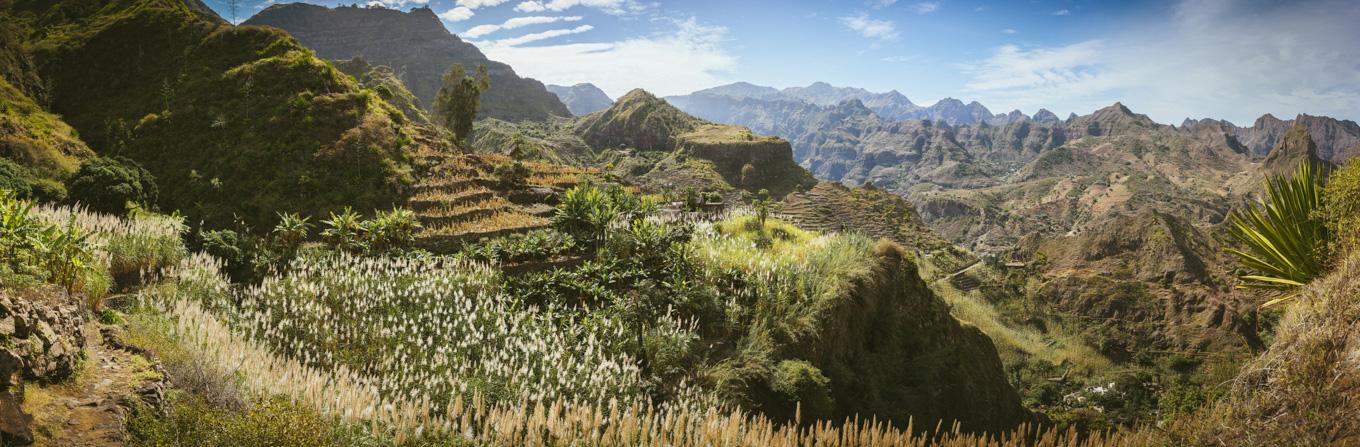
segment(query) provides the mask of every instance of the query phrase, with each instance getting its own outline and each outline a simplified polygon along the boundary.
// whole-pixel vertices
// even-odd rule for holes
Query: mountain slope
[[[252,224],[269,223],[279,209],[317,215],[349,205],[361,210],[388,207],[401,197],[412,180],[410,154],[423,138],[409,120],[371,91],[363,88],[279,30],[256,27],[232,27],[177,0],[135,0],[94,9],[79,1],[62,2],[45,9],[25,2],[14,4],[9,12],[32,30],[28,36],[43,79],[53,86],[52,110],[62,115],[98,153],[129,156],[154,173],[160,184],[162,206],[218,226],[230,224],[236,215]],[[62,28],[71,32],[51,33],[35,31]]]
[[[489,60],[474,46],[448,32],[433,11],[427,8],[416,8],[408,12],[380,8],[344,7],[330,8],[300,3],[272,5],[249,19],[244,24],[276,27],[286,31],[319,56],[328,59],[346,59],[361,57],[373,64],[390,66],[424,105],[431,106],[441,85],[442,76],[453,64],[462,64],[468,71],[485,64],[491,76],[491,88],[482,95],[479,116],[513,121],[528,120],[544,120],[551,116],[570,116],[567,107],[538,81],[519,77],[509,65]]]
[[[92,152],[80,138],[76,131],[58,116],[46,111],[32,95],[49,95],[30,55],[19,46],[20,30],[13,23],[0,23],[0,188],[9,189],[24,197],[32,196],[47,200],[61,200],[65,198],[65,189],[61,182],[77,169],[81,160],[93,156]]]
[[[606,109],[614,102],[601,90],[592,84],[582,83],[571,86],[548,85],[547,89],[556,95],[568,108],[572,114],[579,116]]]

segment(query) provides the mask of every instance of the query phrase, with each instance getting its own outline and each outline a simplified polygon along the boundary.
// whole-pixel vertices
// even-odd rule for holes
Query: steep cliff
[[[544,120],[551,116],[571,116],[567,107],[539,81],[518,76],[510,66],[490,60],[474,46],[449,33],[430,8],[416,8],[408,12],[378,8],[342,6],[335,8],[297,3],[271,5],[242,24],[277,27],[284,30],[324,59],[347,59],[360,57],[373,64],[390,66],[427,108],[432,105],[441,86],[442,75],[454,64],[462,64],[467,70],[486,64],[491,78],[491,88],[483,94],[479,116],[513,121],[528,120]]]

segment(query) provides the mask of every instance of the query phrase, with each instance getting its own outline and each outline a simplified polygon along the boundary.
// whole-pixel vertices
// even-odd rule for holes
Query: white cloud
[[[460,6],[441,13],[438,16],[442,19],[451,22],[466,20],[474,16],[474,11],[467,7]]]
[[[875,9],[880,9],[886,7],[891,6],[899,0],[869,0],[869,6]]]
[[[371,0],[364,4],[370,7],[400,8],[410,4],[421,5],[427,4],[430,0]],[[268,3],[273,3],[272,1]]]
[[[461,33],[460,36],[470,38],[477,38],[496,31],[500,29],[500,25],[488,24],[474,26]]]
[[[564,11],[579,6],[597,9],[609,14],[618,15],[640,12],[647,9],[652,5],[637,2],[633,0],[544,0],[522,2],[515,8],[521,12]]]
[[[528,34],[516,37],[497,40],[492,42],[484,43],[478,42],[479,46],[500,47],[511,47],[550,38],[587,32],[595,28],[591,25],[581,25],[574,28],[566,29],[557,29]]]
[[[529,0],[531,1],[524,1],[515,6],[514,10],[520,12],[541,12],[546,10],[546,7],[541,2]]]
[[[485,7],[492,7],[497,6],[508,1],[509,0],[457,0],[456,3],[458,6],[465,7],[472,9],[477,9]]]
[[[560,22],[573,22],[583,20],[582,16],[525,16],[508,19],[501,24],[486,24],[474,26],[461,34],[467,37],[476,38],[501,30],[508,30],[536,24],[544,24]]]
[[[612,42],[585,43],[539,46],[510,46],[488,45],[481,48],[490,58],[510,64],[520,73],[547,83],[570,85],[581,82],[592,82],[613,97],[619,97],[634,88],[644,88],[657,95],[682,94],[728,82],[727,76],[736,68],[737,60],[722,47],[727,32],[725,28],[703,25],[692,19],[676,22],[674,29],[663,34],[646,37],[638,37]]]
[[[861,14],[854,16],[843,17],[839,19],[843,25],[865,37],[884,41],[891,40],[897,40],[899,35],[893,22],[884,20],[872,19],[866,14]]]
[[[1017,32],[1018,31],[1012,28],[1005,28],[1000,31],[1004,34],[1016,34]]]
[[[890,56],[879,59],[884,62],[897,63],[904,63],[913,61],[917,59],[915,56]]]
[[[1178,122],[1186,116],[1223,118],[1246,125],[1265,112],[1289,118],[1300,112],[1353,118],[1360,107],[1360,45],[1360,28],[1352,25],[1360,20],[1360,10],[1344,0],[1314,0],[1305,5],[1282,5],[1263,0],[1222,0],[1210,2],[1186,0],[1177,6],[1168,21],[1157,21],[1130,28],[1125,34],[1055,47],[1029,48],[1008,45],[997,48],[989,58],[961,67],[971,78],[965,85],[966,92],[994,108],[1032,110],[1039,108],[1085,113],[1119,100],[1137,112],[1145,113],[1162,122]]]
[[[940,7],[942,3],[938,2],[920,2],[912,5],[911,9],[918,14],[928,14],[937,11]]]
[[[1071,15],[1071,11],[1067,9],[1061,9],[1054,12],[1053,15],[1058,16],[1066,16]]]

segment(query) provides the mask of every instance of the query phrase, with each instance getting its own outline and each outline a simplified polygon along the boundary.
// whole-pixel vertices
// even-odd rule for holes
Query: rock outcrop
[[[25,445],[33,442],[33,434],[29,426],[31,418],[22,411],[25,382],[51,383],[69,378],[76,370],[85,341],[83,312],[72,304],[48,303],[12,296],[0,291],[0,445]]]

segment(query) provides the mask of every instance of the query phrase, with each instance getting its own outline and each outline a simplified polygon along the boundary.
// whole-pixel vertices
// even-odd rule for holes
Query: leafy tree
[[[1229,233],[1242,244],[1243,249],[1228,249],[1230,253],[1238,257],[1242,265],[1254,273],[1241,276],[1245,282],[1238,286],[1245,288],[1290,289],[1302,286],[1321,273],[1324,267],[1331,234],[1324,222],[1314,211],[1322,209],[1325,178],[1316,166],[1304,161],[1292,176],[1279,175],[1270,177],[1265,184],[1265,198],[1258,204],[1249,206],[1244,212],[1234,216]],[[1285,299],[1276,299],[1266,304],[1271,306]]]
[[[442,86],[435,99],[434,110],[437,121],[454,134],[456,144],[464,142],[471,133],[480,104],[480,94],[490,88],[490,78],[485,65],[479,65],[475,77],[469,76],[461,64],[455,64],[444,74]]]
[[[70,200],[83,203],[94,211],[110,214],[121,215],[126,213],[130,205],[149,209],[153,209],[158,197],[158,189],[154,178],[151,173],[132,160],[121,157],[110,158],[98,157],[86,161],[68,182],[67,187]]]
[[[757,221],[762,232],[769,214],[769,209],[772,203],[768,189],[760,189],[757,193],[753,203],[756,213]]]

